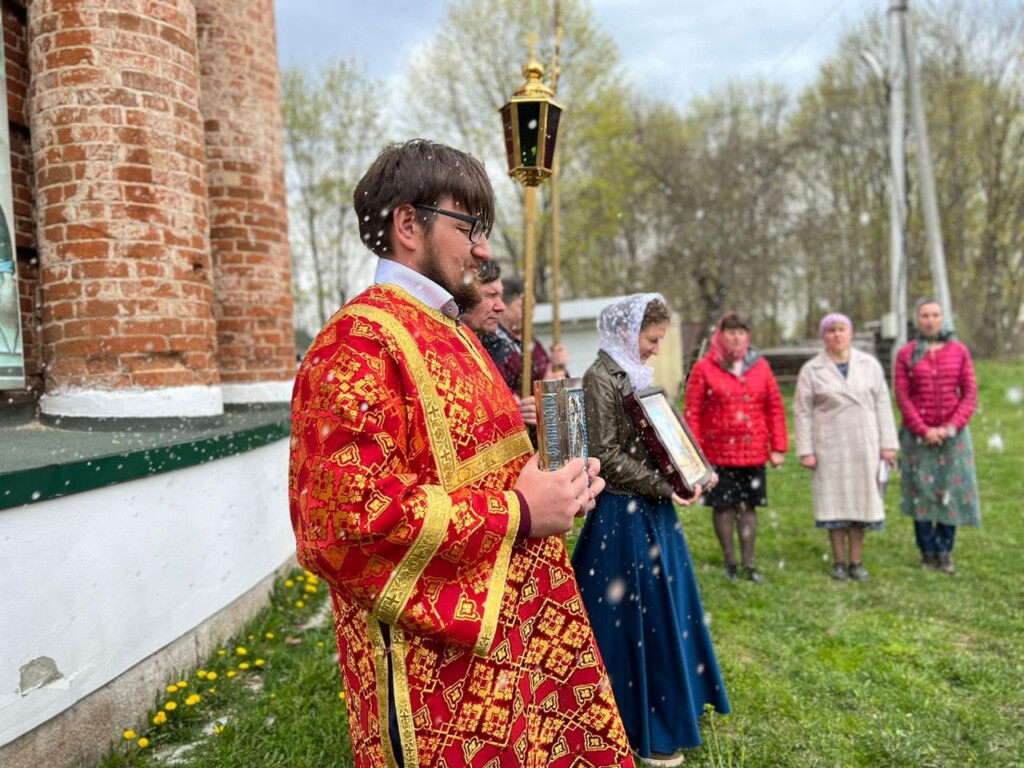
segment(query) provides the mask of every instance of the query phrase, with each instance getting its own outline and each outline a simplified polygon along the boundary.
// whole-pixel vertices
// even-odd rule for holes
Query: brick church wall
[[[71,389],[208,385],[218,383],[213,342],[212,279],[210,273],[204,147],[199,115],[199,84],[194,5],[188,0],[158,3],[141,0],[119,4],[111,11],[104,0],[37,0],[29,6],[29,50],[31,115],[43,303],[43,356],[47,366],[47,393]]]
[[[211,226],[211,246],[215,271],[218,364],[227,402],[232,384],[291,380],[296,364],[291,324],[292,310],[290,260],[287,234],[287,203],[284,185],[283,120],[279,108],[280,94],[273,20],[273,0],[197,0],[202,89],[201,107],[205,123]]]
[[[295,369],[281,120],[272,0],[123,0],[114,6],[105,0],[2,0],[16,237],[28,387],[52,395],[68,391],[129,392],[267,382],[288,386]]]

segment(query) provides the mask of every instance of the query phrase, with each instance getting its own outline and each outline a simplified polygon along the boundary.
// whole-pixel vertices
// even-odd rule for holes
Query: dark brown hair
[[[470,155],[446,145],[423,139],[414,139],[402,144],[393,144],[383,149],[369,169],[359,181],[354,191],[353,200],[362,242],[379,257],[393,254],[390,229],[393,211],[404,204],[438,206],[446,196],[463,211],[482,219],[486,231],[490,232],[494,222],[495,208],[493,188],[482,164]],[[437,214],[421,210],[425,230],[429,232]]]
[[[751,329],[750,317],[744,313],[736,311],[731,311],[724,314],[720,319],[718,325],[719,330],[723,331],[733,329],[744,329],[749,333]]]
[[[524,282],[523,278],[516,276],[508,276],[503,281],[503,302],[508,305],[518,298],[524,296],[525,290]]]
[[[668,322],[671,316],[671,312],[667,305],[658,299],[652,299],[646,306],[641,323],[641,330],[653,325]]]
[[[478,278],[481,285],[487,284],[498,280],[501,276],[501,271],[500,264],[493,258],[482,262],[478,272]]]

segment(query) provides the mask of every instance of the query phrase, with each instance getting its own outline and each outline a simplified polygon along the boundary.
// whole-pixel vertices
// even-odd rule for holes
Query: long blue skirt
[[[631,746],[643,757],[701,745],[698,720],[707,703],[723,715],[731,710],[704,615],[699,590],[681,524],[671,500],[604,493],[584,524],[571,559]]]

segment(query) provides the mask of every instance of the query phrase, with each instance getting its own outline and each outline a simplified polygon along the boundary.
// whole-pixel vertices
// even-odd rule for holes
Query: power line
[[[814,36],[825,23],[839,8],[846,0],[837,0],[826,12],[813,27],[809,33],[799,41],[786,53],[782,56],[770,70],[767,76],[769,79],[804,45]]]

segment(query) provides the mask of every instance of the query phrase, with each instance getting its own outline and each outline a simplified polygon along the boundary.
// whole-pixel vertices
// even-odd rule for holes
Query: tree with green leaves
[[[355,185],[382,146],[383,125],[380,110],[380,84],[368,81],[351,61],[332,61],[313,71],[286,68],[281,74],[289,198],[290,237],[292,253],[297,326],[310,333],[325,324],[333,312],[349,298],[354,274],[369,257],[359,238],[351,200]]]
[[[503,138],[498,111],[524,79],[522,71],[527,61],[530,41],[535,41],[536,58],[546,69],[545,79],[550,82],[555,40],[553,5],[547,0],[454,0],[434,39],[412,62],[405,85],[405,121],[411,134],[445,141],[470,152],[485,162],[495,182],[499,216],[491,240],[497,258],[522,270],[522,189],[507,177]],[[592,185],[593,171],[587,160],[605,149],[594,149],[593,124],[604,119],[609,108],[625,101],[627,91],[620,81],[619,54],[612,39],[598,27],[587,0],[564,0],[560,4],[562,30],[556,100],[566,108],[559,137],[563,210],[568,211],[576,205],[575,190],[586,186],[593,193],[619,195],[620,190],[610,185]],[[547,245],[551,236],[546,204],[538,225],[538,262],[534,289],[540,299],[547,298],[550,263]],[[563,236],[563,264],[571,278],[566,291],[574,295],[583,288],[573,265],[580,251],[569,236]]]

